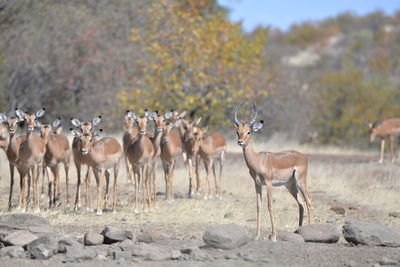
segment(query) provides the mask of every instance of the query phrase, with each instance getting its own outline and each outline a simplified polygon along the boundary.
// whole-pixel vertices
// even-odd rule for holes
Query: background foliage
[[[400,12],[390,17],[379,11],[363,16],[346,13],[319,21],[307,22],[294,25],[286,32],[271,27],[261,27],[249,33],[243,31],[240,23],[232,23],[227,18],[227,11],[214,0],[204,0],[104,1],[1,0],[0,5],[0,102],[5,112],[11,112],[17,105],[29,110],[45,106],[49,112],[48,120],[58,115],[66,119],[74,115],[84,120],[101,113],[104,117],[104,128],[121,130],[123,111],[128,108],[140,112],[146,108],[155,110],[186,109],[191,117],[201,117],[215,130],[227,130],[233,106],[245,100],[255,99],[260,110],[260,118],[266,121],[263,135],[268,136],[277,133],[305,142],[317,142],[363,146],[367,145],[365,122],[399,116],[400,68]]]

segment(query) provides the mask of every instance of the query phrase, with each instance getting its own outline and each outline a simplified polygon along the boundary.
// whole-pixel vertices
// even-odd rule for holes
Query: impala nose
[[[28,131],[34,131],[34,127],[28,127]]]
[[[144,136],[145,134],[146,136],[146,131],[141,130],[140,133],[140,134]]]
[[[246,145],[245,144],[243,140],[238,140],[238,145],[242,146]]]
[[[87,155],[88,154],[88,150],[81,150],[81,154],[83,155]]]

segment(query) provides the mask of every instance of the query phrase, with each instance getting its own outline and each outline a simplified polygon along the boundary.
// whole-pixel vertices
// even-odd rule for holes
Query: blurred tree
[[[247,99],[266,95],[266,90],[255,85],[262,71],[262,64],[261,57],[267,36],[267,31],[256,31],[250,36],[245,36],[241,29],[241,25],[229,22],[224,15],[218,12],[205,13],[203,7],[201,12],[197,12],[198,5],[191,5],[191,9],[183,8],[181,3],[160,0],[154,2],[152,6],[142,11],[152,18],[151,23],[144,28],[133,28],[132,33],[132,41],[141,45],[143,52],[149,55],[148,59],[136,62],[141,66],[141,73],[134,82],[134,88],[121,92],[120,97],[123,107],[136,109],[150,108],[164,110],[172,108],[188,110],[191,116],[202,116],[206,124],[217,125],[229,122],[232,105]]]

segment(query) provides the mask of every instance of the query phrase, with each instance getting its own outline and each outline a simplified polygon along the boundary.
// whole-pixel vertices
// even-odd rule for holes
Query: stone
[[[101,234],[97,233],[93,231],[89,231],[85,233],[84,238],[84,245],[89,246],[93,246],[103,244],[104,238],[105,237]]]
[[[278,235],[278,240],[288,242],[299,243],[303,243],[305,242],[303,238],[300,234],[288,232],[287,233],[283,233]]]
[[[83,247],[81,243],[78,242],[75,238],[69,237],[63,237],[58,240],[59,247],[58,249],[58,253],[66,253],[66,250],[67,246],[71,246],[79,248],[81,248]]]
[[[41,234],[54,233],[54,230],[47,219],[42,217],[30,214],[8,214],[0,216],[0,231],[8,231],[23,230],[27,230],[35,234]]]
[[[19,246],[24,247],[39,237],[26,230],[19,230],[14,232],[13,232],[3,239],[3,243],[4,242],[6,246]]]
[[[225,224],[221,225],[212,225],[207,228],[203,235],[203,240],[208,246],[227,250],[235,248],[243,245],[247,243],[250,239],[248,234],[246,230],[242,227],[238,225],[234,224]]]
[[[400,212],[392,212],[387,215],[391,216],[389,217],[400,218]]]
[[[171,259],[174,260],[179,260],[181,258],[182,254],[179,250],[172,250],[171,253]]]
[[[59,247],[58,240],[56,235],[45,235],[41,237],[32,242],[27,246],[27,250],[32,258],[37,259],[47,259],[51,257],[58,252]]]
[[[155,243],[161,241],[168,239],[167,238],[164,234],[157,231],[144,231],[136,237],[137,241],[147,243]]]
[[[209,256],[197,246],[191,246],[193,247],[189,247],[181,249],[181,253],[188,256],[188,260],[189,259],[197,261],[204,261],[209,259]]]
[[[119,248],[123,251],[129,251],[137,245],[132,241],[133,240],[127,239],[119,243]]]
[[[340,231],[336,225],[332,224],[313,224],[311,225],[305,225],[298,228],[295,232],[295,233],[300,234],[303,238],[305,242],[329,243],[336,243],[339,239],[340,235]]]
[[[162,248],[156,246],[151,244],[141,243],[134,245],[131,249],[131,251],[133,256],[143,258],[144,260],[155,261],[161,261],[170,259],[170,253],[169,253]]]
[[[335,206],[337,207],[332,207],[329,209],[337,214],[344,215],[345,213],[345,208],[341,207],[339,207]]]
[[[73,262],[91,260],[97,257],[95,250],[88,248],[84,247],[80,248],[68,246],[66,250],[65,260],[68,262]]]
[[[132,261],[133,259],[132,252],[130,251],[114,251],[113,256],[113,257],[115,260],[119,260],[123,259],[127,261]]]
[[[110,244],[123,241],[127,239],[133,239],[133,235],[131,231],[124,230],[114,227],[112,227],[106,226],[102,232],[101,234],[104,236],[104,244]]]
[[[10,246],[0,249],[0,259],[1,257],[5,257],[7,256],[11,258],[19,258],[26,257],[26,254],[24,249],[20,246]]]
[[[382,257],[381,261],[380,259],[378,263],[381,265],[396,265],[400,262],[398,262],[392,259],[390,259],[386,257]]]
[[[400,247],[400,233],[384,225],[379,224],[365,221],[352,220],[346,222],[343,226],[343,230],[342,230],[345,240],[354,244],[361,244],[368,245],[379,246]]]

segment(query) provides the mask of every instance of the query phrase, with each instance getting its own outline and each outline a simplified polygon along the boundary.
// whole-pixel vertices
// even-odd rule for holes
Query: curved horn
[[[257,115],[258,114],[255,102],[253,100],[253,118],[249,121],[248,125],[253,125],[255,123]]]
[[[240,105],[235,108],[232,119],[233,123],[238,126],[240,125],[240,123],[237,117],[238,110],[246,103],[244,102],[240,104]]]

